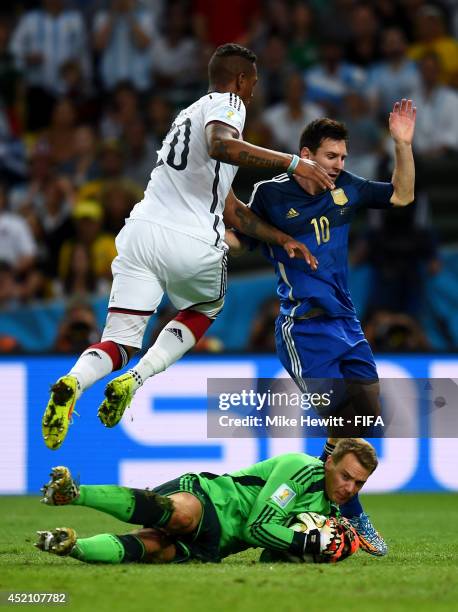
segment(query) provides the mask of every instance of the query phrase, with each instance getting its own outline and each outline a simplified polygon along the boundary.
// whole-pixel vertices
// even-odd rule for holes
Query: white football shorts
[[[177,310],[194,309],[213,319],[223,307],[227,283],[227,249],[211,245],[201,240],[175,230],[141,220],[129,219],[116,238],[117,257],[112,262],[113,282],[109,302],[109,311],[102,340],[111,340],[124,345],[140,348],[144,332],[150,316],[155,312],[165,292]]]

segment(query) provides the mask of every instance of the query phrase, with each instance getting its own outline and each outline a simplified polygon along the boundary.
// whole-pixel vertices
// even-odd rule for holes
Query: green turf
[[[260,551],[251,551],[226,559],[221,565],[197,564],[160,566],[136,565],[102,566],[87,565],[68,558],[63,559],[42,553],[32,547],[35,530],[72,525],[82,537],[104,532],[121,534],[129,531],[130,527],[101,513],[78,507],[49,508],[39,504],[36,497],[0,497],[0,591],[68,592],[71,601],[65,610],[125,611],[150,610],[154,612],[244,611],[261,612],[374,610],[387,611],[409,610],[415,612],[458,609],[458,494],[407,494],[402,495],[367,496],[364,501],[366,507],[389,542],[390,554],[381,560],[361,552],[345,562],[333,566],[293,565],[283,564],[272,566],[255,563]]]

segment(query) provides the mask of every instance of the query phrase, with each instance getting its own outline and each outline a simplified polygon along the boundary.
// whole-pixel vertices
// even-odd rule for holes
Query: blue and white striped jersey
[[[39,85],[57,94],[61,93],[62,81],[60,75],[60,69],[67,60],[75,60],[79,62],[86,77],[90,77],[90,67],[89,48],[82,16],[76,10],[66,10],[55,16],[43,10],[35,10],[26,13],[20,20],[12,36],[9,48],[15,57],[18,68],[23,71],[26,81],[31,85]],[[27,64],[27,56],[33,54],[39,54],[43,57],[41,62],[34,65]]]
[[[153,49],[153,40],[156,33],[156,29],[152,12],[144,9],[136,9],[125,15],[120,14],[114,18],[109,42],[101,54],[100,71],[103,84],[106,89],[113,89],[120,81],[131,81],[138,90],[145,91],[152,85]],[[152,42],[144,48],[140,48],[135,44],[132,33],[132,20]],[[113,15],[107,11],[100,11],[95,15],[94,24],[94,33],[105,27],[109,19],[113,19]]]

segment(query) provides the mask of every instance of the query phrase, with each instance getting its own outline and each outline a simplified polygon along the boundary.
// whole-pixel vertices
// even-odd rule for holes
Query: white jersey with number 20
[[[246,111],[242,100],[236,94],[228,93],[211,93],[204,96],[178,114],[158,153],[158,162],[153,170],[143,198],[134,208],[130,217],[144,220],[185,233],[217,246],[224,240],[224,225],[222,219],[225,201],[238,168],[211,158],[208,153],[205,132],[206,125],[213,121],[221,122],[237,129],[241,138],[244,125]]]

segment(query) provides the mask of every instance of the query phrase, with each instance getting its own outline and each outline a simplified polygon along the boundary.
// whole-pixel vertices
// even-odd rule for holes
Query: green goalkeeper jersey
[[[325,477],[324,464],[320,459],[301,453],[290,453],[263,461],[243,470],[219,476],[207,473],[197,474],[202,489],[207,493],[215,508],[221,528],[220,549],[221,558],[236,553],[249,547],[260,547],[278,550],[288,550],[296,533],[287,527],[298,513],[311,511],[328,516],[335,511],[325,492]]]

